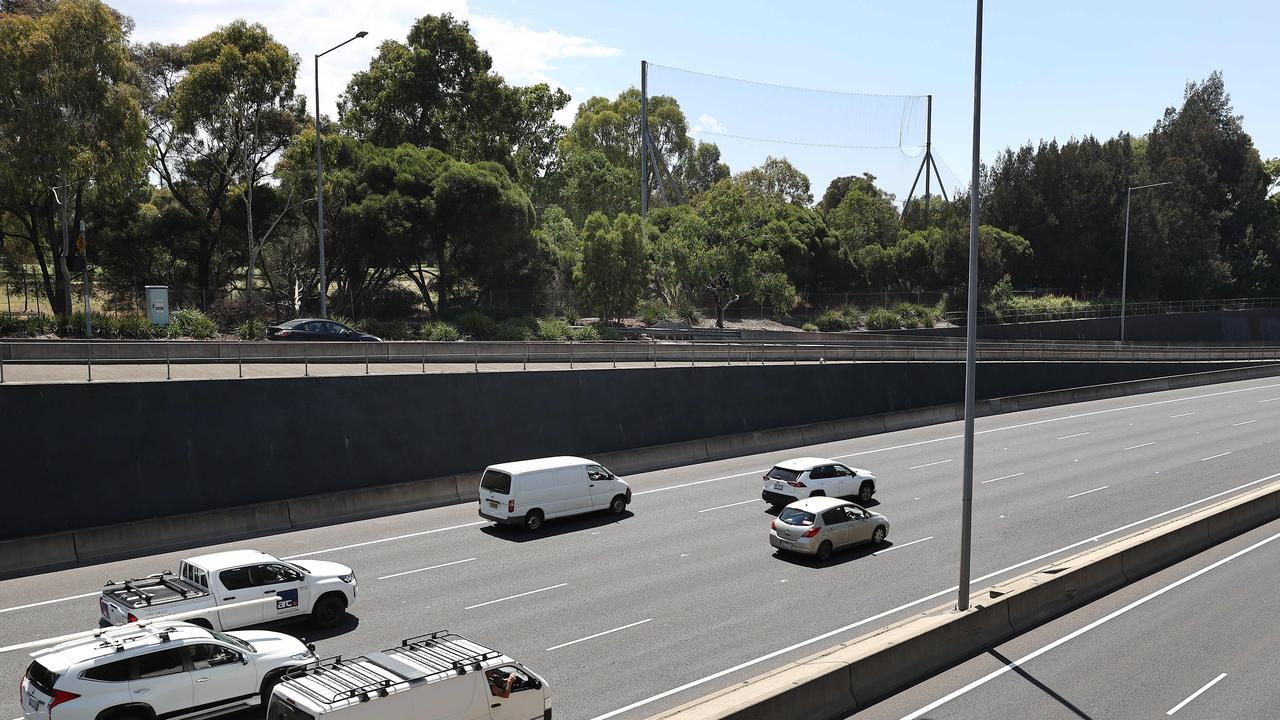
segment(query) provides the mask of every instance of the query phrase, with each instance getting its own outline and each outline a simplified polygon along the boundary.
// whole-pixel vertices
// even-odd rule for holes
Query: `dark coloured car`
[[[267,339],[272,340],[336,341],[358,342],[362,341],[379,342],[382,340],[373,335],[352,329],[340,323],[330,320],[300,318],[275,325],[267,328]]]

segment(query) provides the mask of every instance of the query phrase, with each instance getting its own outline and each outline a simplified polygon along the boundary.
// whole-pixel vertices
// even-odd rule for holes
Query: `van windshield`
[[[271,699],[267,714],[267,720],[313,720],[313,716],[307,712],[294,706],[292,703],[274,694]]]
[[[486,470],[482,478],[481,488],[496,493],[505,495],[510,494],[511,480],[511,476],[503,472],[492,470]]]

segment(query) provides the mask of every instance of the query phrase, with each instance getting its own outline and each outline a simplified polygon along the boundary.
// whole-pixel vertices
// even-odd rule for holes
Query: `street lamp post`
[[[325,51],[314,56],[315,74],[315,102],[316,190],[318,230],[318,270],[319,292],[319,314],[321,318],[327,318],[327,290],[324,249],[325,245],[324,230],[322,136],[321,125],[321,114],[319,102],[319,81],[318,62],[321,57],[355,40],[367,36],[367,31],[360,31],[349,39]]]
[[[1125,232],[1122,271],[1122,291],[1120,321],[1120,342],[1125,341],[1126,300],[1127,296],[1127,263],[1129,239],[1130,209],[1130,202],[1132,191],[1172,184],[1168,181],[1141,186],[1129,187],[1126,194]]]

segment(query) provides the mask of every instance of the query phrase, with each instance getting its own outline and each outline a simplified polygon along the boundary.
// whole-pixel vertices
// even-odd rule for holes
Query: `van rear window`
[[[481,488],[499,494],[510,494],[511,480],[511,476],[503,472],[492,470],[486,470],[482,478]]]

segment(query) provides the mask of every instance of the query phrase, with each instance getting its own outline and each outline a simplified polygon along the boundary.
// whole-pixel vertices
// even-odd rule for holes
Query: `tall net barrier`
[[[699,143],[713,143],[720,150],[720,158],[734,174],[762,165],[769,157],[785,159],[808,176],[814,201],[819,200],[831,179],[872,173],[881,188],[895,195],[899,205],[905,201],[918,175],[914,197],[923,196],[926,179],[920,171],[928,142],[929,102],[927,95],[892,95],[813,89],[754,81],[647,63],[645,87],[652,108],[674,99],[686,119],[690,136]],[[948,195],[961,184],[955,174],[939,156],[935,146],[931,153],[938,172],[930,177],[930,193],[938,197],[940,179]],[[651,127],[656,148],[665,146]]]

